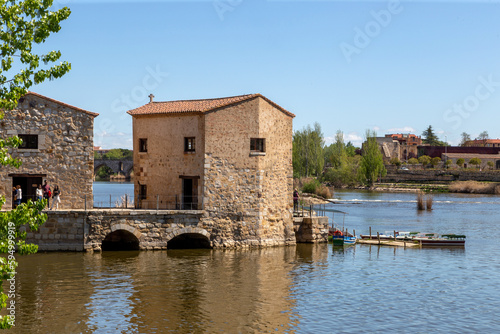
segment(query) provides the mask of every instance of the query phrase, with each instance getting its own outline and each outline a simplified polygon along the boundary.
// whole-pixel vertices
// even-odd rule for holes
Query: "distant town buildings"
[[[213,230],[220,234],[231,233],[239,240],[252,244],[285,244],[294,240],[291,210],[293,177],[292,162],[292,122],[294,115],[260,94],[252,94],[232,97],[210,99],[156,102],[150,97],[150,103],[128,112],[133,118],[133,140],[135,187],[135,204],[141,208],[191,209],[205,210],[207,214],[206,223],[218,227]]]
[[[388,162],[393,159],[396,158],[402,161],[406,161],[411,158],[417,157],[418,153],[418,146],[423,144],[422,143],[421,137],[414,134],[387,134],[383,137],[377,137],[376,139],[379,146],[383,155],[384,161]]]
[[[87,199],[87,205],[92,208],[93,156],[93,130],[94,118],[99,115],[32,92],[30,92],[19,100],[18,107],[14,110],[5,112],[4,118],[0,122],[0,132],[3,138],[17,135],[24,141],[20,147],[12,150],[12,156],[22,159],[22,164],[20,168],[2,167],[0,171],[0,185],[2,193],[6,194],[6,207],[12,207],[11,190],[13,186],[21,185],[23,197],[21,202],[25,202],[29,199],[35,200],[35,190],[44,180],[48,181],[51,187],[58,185],[61,190],[61,207],[67,209],[77,209],[85,207],[85,195]]]
[[[475,139],[477,140],[472,140],[468,141],[463,144],[464,147],[500,147],[500,139]]]

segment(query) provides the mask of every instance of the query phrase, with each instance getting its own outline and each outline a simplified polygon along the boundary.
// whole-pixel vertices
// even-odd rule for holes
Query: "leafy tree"
[[[437,157],[433,157],[435,158],[432,158],[430,163],[432,164],[433,168],[434,168],[441,162],[441,158]]]
[[[418,159],[414,158],[410,158],[408,161],[408,163],[414,165],[419,163]]]
[[[476,166],[477,168],[481,163],[482,162],[480,158],[471,158],[469,161],[469,163]]]
[[[62,76],[70,70],[71,66],[68,62],[54,63],[60,59],[61,55],[60,51],[51,51],[45,54],[35,54],[32,47],[41,44],[52,34],[60,30],[60,22],[68,18],[71,12],[67,6],[57,11],[50,11],[52,0],[27,0],[23,1],[15,0],[5,0],[0,2],[0,51],[1,55],[0,84],[0,119],[4,113],[16,108],[20,98],[25,95],[33,84],[39,84],[47,79],[51,80]],[[9,211],[0,212],[0,252],[9,256],[0,257],[0,309],[6,307],[8,297],[3,291],[2,284],[4,280],[14,279],[17,262],[14,255],[16,250],[21,255],[36,253],[38,249],[37,245],[25,243],[26,231],[21,230],[21,226],[29,226],[30,230],[35,230],[46,221],[47,216],[41,212],[46,205],[46,200],[34,202],[30,200]],[[12,157],[9,153],[9,149],[16,148],[23,142],[17,137],[0,139],[0,165],[16,167],[21,166],[21,161]],[[14,318],[7,316],[0,316],[0,329],[11,328],[14,324]],[[3,195],[0,199],[0,208],[5,202]]]
[[[431,158],[429,156],[425,155],[418,157],[419,164],[420,162],[424,167],[428,165],[431,161]]]
[[[462,158],[458,158],[460,159],[457,159],[456,163],[458,166],[463,167],[463,166],[465,162],[466,161]]]
[[[315,122],[313,130],[309,125],[301,131],[296,131],[293,136],[293,144],[292,157],[294,172],[294,177],[298,177],[316,175],[314,176],[320,175],[323,170],[324,164],[324,145],[323,134],[319,124]]]
[[[354,157],[356,154],[356,150],[359,148],[356,148],[350,141],[346,144],[345,149],[348,157]]]
[[[113,173],[113,171],[110,167],[106,166],[102,166],[104,167],[99,168],[96,173],[96,179],[99,180],[104,180],[109,179],[110,175],[114,174]]]
[[[445,163],[446,168],[449,168],[451,166],[452,162],[452,160],[451,159],[447,159]]]
[[[107,152],[108,153],[103,154],[102,159],[115,160],[131,160],[133,157],[133,153],[131,150],[125,149],[112,149]]]
[[[380,151],[379,146],[376,140],[376,132],[368,130],[366,132],[366,140],[362,148],[362,156],[359,171],[359,175],[361,182],[369,186],[372,186],[378,176],[385,176],[387,172],[384,165],[382,153]]]
[[[492,161],[488,161],[487,164],[488,167],[493,168],[494,167],[494,163]]]
[[[335,143],[331,144],[325,151],[325,155],[328,155],[326,160],[330,163],[333,168],[339,168],[346,164],[347,158],[346,146],[344,143],[343,135],[342,131],[338,130],[335,137],[336,139]]]
[[[464,146],[468,143],[467,142],[471,141],[471,138],[469,134],[465,132],[464,131],[461,135],[461,139],[460,146]]]

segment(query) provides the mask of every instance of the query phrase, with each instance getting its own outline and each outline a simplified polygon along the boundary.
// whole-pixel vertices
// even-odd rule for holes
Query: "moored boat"
[[[432,234],[430,235],[426,235],[413,238],[413,240],[418,242],[422,246],[456,246],[461,247],[465,246],[465,241],[466,237],[465,235],[449,234],[445,234],[440,236],[436,234]]]

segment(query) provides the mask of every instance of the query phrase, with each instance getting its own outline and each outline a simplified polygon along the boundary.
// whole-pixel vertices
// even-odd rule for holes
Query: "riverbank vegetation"
[[[500,183],[492,182],[465,181],[454,181],[449,186],[449,191],[456,193],[464,193],[485,194],[500,194]]]

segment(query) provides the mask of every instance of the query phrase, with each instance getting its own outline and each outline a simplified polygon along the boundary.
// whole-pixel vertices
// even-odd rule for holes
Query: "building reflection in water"
[[[295,311],[296,303],[292,291],[294,284],[294,271],[298,267],[306,270],[327,262],[328,252],[323,248],[329,245],[299,245],[295,247],[283,247],[254,250],[176,250],[149,252],[105,252],[101,254],[67,253],[49,253],[17,258],[20,264],[18,268],[16,326],[12,333],[89,333],[98,332],[146,333],[243,332],[293,331],[299,321]]]

